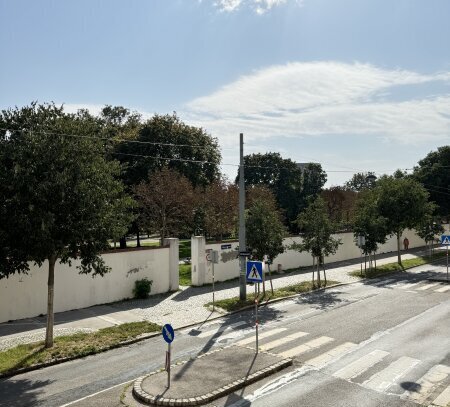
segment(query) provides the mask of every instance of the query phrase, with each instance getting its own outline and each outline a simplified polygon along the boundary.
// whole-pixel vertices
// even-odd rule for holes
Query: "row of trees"
[[[33,103],[26,107],[3,110],[0,115],[0,246],[0,278],[18,272],[26,272],[30,261],[40,264],[48,260],[48,326],[45,345],[52,346],[54,275],[56,262],[67,263],[76,258],[81,258],[80,272],[102,275],[108,271],[99,255],[100,251],[108,249],[110,239],[119,240],[124,247],[127,233],[156,232],[162,239],[169,235],[189,235],[203,230],[208,236],[220,239],[236,232],[238,187],[221,177],[219,169],[221,157],[217,140],[202,129],[186,125],[175,115],[156,115],[147,120],[123,107],[106,106],[98,117],[84,110],[71,114],[65,112],[62,106]],[[418,190],[416,196],[399,195],[401,204],[393,200],[399,185],[390,185],[391,179],[381,180],[376,185],[350,187],[330,193],[322,190],[327,177],[319,164],[300,165],[275,153],[249,155],[245,157],[247,195],[247,226],[256,230],[259,241],[248,241],[257,258],[267,256],[270,261],[284,249],[281,242],[285,233],[304,232],[305,244],[297,249],[310,251],[318,265],[323,265],[323,257],[337,249],[338,243],[328,240],[337,221],[354,223],[356,231],[379,243],[378,234],[397,234],[406,227],[417,227],[416,216],[403,217],[414,204],[430,229],[434,208],[441,214],[449,207],[440,199],[437,206],[420,209],[428,196],[426,191]],[[449,147],[444,147],[421,162],[414,175],[435,191],[437,180],[429,181],[430,176],[449,166]],[[405,183],[405,191],[415,191],[411,183],[418,184],[402,173],[393,178]],[[449,180],[443,172],[439,179],[440,186]],[[355,192],[369,186],[367,193]],[[373,245],[366,250],[377,250]]]

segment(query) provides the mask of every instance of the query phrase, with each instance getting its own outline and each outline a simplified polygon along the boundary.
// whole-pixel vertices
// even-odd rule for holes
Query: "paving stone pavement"
[[[113,326],[121,323],[146,320],[163,325],[169,321],[176,328],[213,318],[222,314],[208,310],[204,305],[212,300],[212,285],[200,287],[181,287],[178,292],[156,295],[144,300],[131,300],[55,314],[55,336],[59,336],[77,332],[90,332],[108,326]],[[45,317],[40,317],[0,324],[0,351],[20,344],[35,342],[44,339],[45,329]],[[327,279],[347,283],[358,281],[360,279],[348,275],[348,272],[359,268],[359,264],[355,264],[355,260],[327,265]],[[310,280],[311,272],[307,270],[301,273],[273,274],[273,283],[274,289]],[[239,286],[237,280],[226,282],[216,283],[216,300],[234,297],[239,295]],[[396,262],[396,253],[390,253],[377,260],[377,265]],[[408,254],[402,253],[402,259],[413,258],[425,253],[421,250],[416,250]]]

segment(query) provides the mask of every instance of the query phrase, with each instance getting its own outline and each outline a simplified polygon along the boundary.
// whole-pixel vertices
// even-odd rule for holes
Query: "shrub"
[[[153,281],[146,278],[143,279],[135,281],[135,287],[133,290],[134,297],[138,299],[144,299],[148,297],[151,290],[152,283]]]

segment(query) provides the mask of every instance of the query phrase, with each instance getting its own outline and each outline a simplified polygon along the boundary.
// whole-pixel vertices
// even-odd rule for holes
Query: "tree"
[[[323,190],[320,195],[324,200],[326,204],[329,217],[332,222],[340,226],[341,228],[346,229],[351,225],[354,215],[357,193],[351,190],[344,189],[343,187],[336,186]]]
[[[284,213],[287,225],[291,231],[296,231],[297,226],[294,222],[299,211],[306,207],[306,203],[309,198],[317,196],[326,181],[326,175],[319,164],[310,163],[305,165],[303,169],[296,163],[289,159],[283,159],[279,153],[268,153],[264,154],[252,154],[244,157],[245,175],[245,183],[246,187],[253,186],[265,186],[269,188],[275,196],[278,206]],[[235,180],[238,184],[239,174]]]
[[[238,190],[236,185],[228,183],[224,178],[214,181],[206,187],[202,197],[202,210],[204,214],[204,226],[206,234],[214,237],[218,240],[222,240],[224,235],[231,235],[235,230],[236,221],[238,214]]]
[[[374,182],[371,177],[373,177],[376,175],[372,172],[365,172],[361,173],[359,172],[354,174],[350,180],[345,183],[345,188],[352,191],[356,192],[360,192],[366,189],[370,189],[374,186]]]
[[[217,140],[209,135],[201,128],[185,125],[175,113],[171,115],[155,115],[141,125],[135,142],[123,142],[118,145],[116,151],[117,156],[124,165],[124,182],[130,186],[138,185],[142,181],[147,180],[149,174],[159,171],[165,167],[175,170],[187,178],[193,186],[205,186],[219,178],[219,166],[221,158]]]
[[[375,270],[376,268],[376,253],[379,244],[383,244],[386,242],[388,231],[387,233],[386,219],[379,214],[377,204],[377,195],[375,190],[367,190],[360,193],[357,200],[353,228],[355,238],[362,235],[364,238],[364,243],[361,247],[364,254],[369,256],[370,263],[371,263],[370,256],[373,252],[375,263]]]
[[[333,225],[328,216],[326,206],[324,201],[320,196],[314,200],[310,202],[309,206],[297,216],[297,222],[301,231],[302,239],[302,243],[295,243],[291,245],[291,249],[301,252],[306,251],[312,254],[313,260],[313,272],[312,276],[313,286],[315,285],[314,279],[315,269],[317,270],[317,277],[318,287],[321,287],[320,268],[321,264],[324,272],[325,285],[327,284],[324,257],[335,254],[341,242],[340,240],[331,236],[334,231]]]
[[[41,265],[48,260],[48,285],[47,324],[45,344],[47,348],[53,346],[53,308],[55,263],[68,263],[77,258],[81,259],[80,273],[102,275],[109,271],[99,253],[109,247],[108,239],[121,236],[130,220],[127,210],[132,204],[131,198],[125,195],[123,185],[118,179],[120,172],[118,162],[105,160],[106,150],[105,142],[97,137],[101,131],[98,121],[83,111],[73,114],[64,113],[63,108],[50,104],[33,103],[27,107],[3,110],[0,116],[0,189],[0,233],[3,245],[0,255],[0,278],[29,270],[29,261]]]
[[[444,228],[441,223],[439,216],[432,216],[431,209],[429,214],[426,215],[420,222],[417,228],[417,232],[420,237],[426,242],[426,245],[430,245],[430,258],[433,253],[433,242],[438,239],[440,235],[444,234]]]
[[[192,223],[195,206],[194,193],[193,188],[188,179],[176,171],[168,168],[164,168],[160,171],[149,175],[147,181],[143,181],[133,189],[142,211],[142,222],[147,226],[149,230],[154,230],[158,232],[160,237],[161,245],[164,245],[164,239],[170,235],[176,235],[185,229],[186,224]]]
[[[246,221],[246,225],[247,245],[249,250],[256,259],[263,261],[265,256],[267,256],[269,276],[270,280],[272,295],[273,293],[273,287],[270,267],[275,257],[284,252],[283,239],[285,235],[285,228],[277,211],[266,201],[260,200],[253,203],[247,212]],[[263,281],[263,290],[265,295],[265,285]]]
[[[378,214],[386,220],[386,233],[397,237],[398,262],[401,266],[400,238],[403,232],[407,228],[415,228],[419,226],[422,220],[432,212],[433,208],[428,201],[429,194],[421,184],[410,178],[396,178],[385,176],[378,180],[375,188],[377,200],[377,208]]]
[[[443,146],[434,151],[430,152],[425,158],[419,161],[418,166],[414,167],[413,177],[418,181],[422,183],[427,190],[430,196],[430,200],[436,203],[438,207],[437,214],[448,219],[450,215],[450,146]]]

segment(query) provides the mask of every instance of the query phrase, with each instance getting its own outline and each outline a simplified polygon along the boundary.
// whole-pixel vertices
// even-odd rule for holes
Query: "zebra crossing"
[[[402,281],[395,279],[389,279],[385,280],[381,280],[376,282],[371,286],[379,287],[383,287],[402,290],[412,292],[429,292],[444,293],[450,291],[450,284],[437,282],[424,281],[420,281],[408,282],[408,280]]]
[[[261,350],[269,351],[285,357],[294,358],[305,365],[317,370],[324,369],[330,375],[378,392],[394,394],[405,400],[437,407],[446,407],[450,402],[450,366],[439,364],[431,366],[417,358],[406,356],[394,357],[390,352],[380,349],[371,350],[364,354],[365,348],[351,342],[338,343],[337,339],[326,336],[316,336],[307,332],[296,332],[289,334],[286,328],[275,328],[263,330],[259,336]],[[236,341],[234,345],[254,347],[254,334],[253,336]],[[407,391],[398,384],[407,379],[410,387]]]

